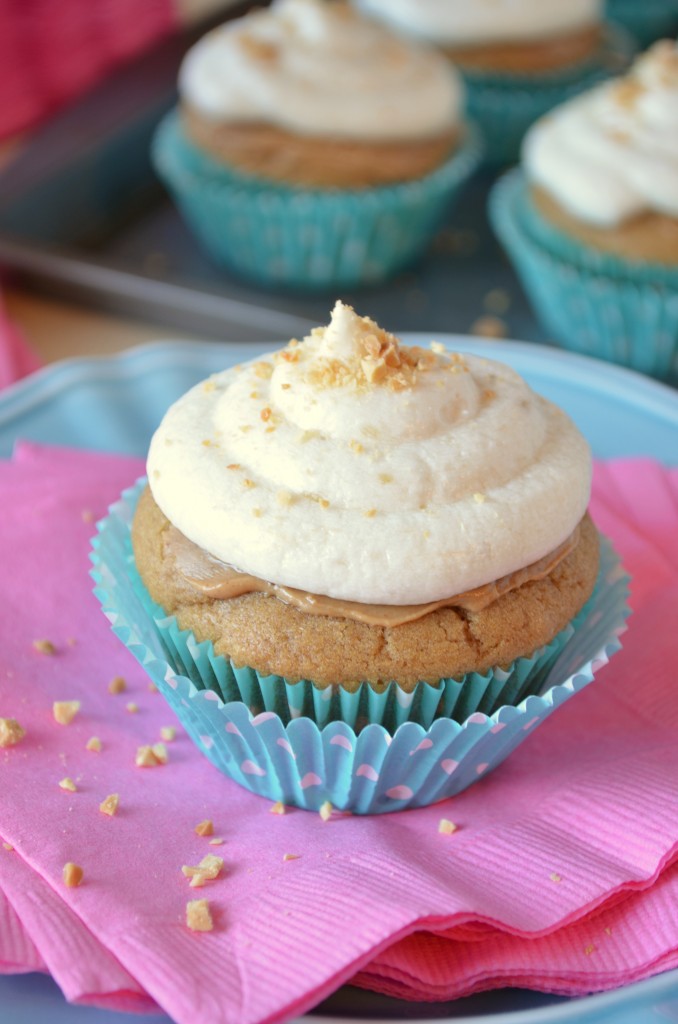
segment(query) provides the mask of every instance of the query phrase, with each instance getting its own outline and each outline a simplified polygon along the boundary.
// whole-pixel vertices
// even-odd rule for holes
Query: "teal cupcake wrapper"
[[[606,13],[610,19],[619,24],[634,37],[640,48],[644,49],[657,39],[675,36],[678,31],[678,0],[607,0]]]
[[[564,348],[619,364],[659,378],[666,378],[678,371],[678,269],[655,265],[640,266],[587,248],[545,224],[529,201],[527,180],[521,171],[515,170],[505,175],[493,188],[489,202],[489,216],[494,229],[512,261],[538,317],[549,336]]]
[[[229,679],[226,658],[211,659],[202,645],[186,634],[180,651],[168,645],[167,617],[151,600],[138,575],[131,550],[130,526],[143,482],[125,492],[98,527],[91,554],[95,592],[114,631],[148,673],[200,750],[225,774],[257,795],[315,811],[328,799],[337,809],[360,813],[379,813],[430,804],[459,792],[500,764],[530,732],[559,706],[592,681],[595,673],[617,649],[627,614],[628,581],[607,541],[602,544],[600,583],[584,614],[577,617],[566,641],[540,664],[540,693],[524,697],[517,706],[503,704],[490,715],[476,707],[461,723],[449,717],[439,717],[428,726],[407,720],[391,731],[374,721],[357,730],[348,721],[332,721],[322,725],[303,715],[285,718],[263,704],[250,707],[240,696],[229,700],[223,680]],[[258,690],[263,696],[269,677],[257,677]],[[501,685],[503,672],[493,674]]]
[[[463,71],[466,93],[466,111],[468,118],[478,125],[483,134],[485,145],[485,164],[515,163],[519,157],[522,140],[528,128],[539,118],[564,101],[592,87],[613,74],[620,74],[628,67],[635,53],[635,46],[631,37],[617,26],[607,25],[601,48],[592,59],[569,68],[547,73],[525,75],[484,73],[472,71]]]
[[[188,142],[182,131],[178,111],[173,111],[160,123],[153,140],[152,157],[157,172],[172,194],[185,218],[214,260],[263,285],[286,285],[306,290],[377,283],[398,272],[421,255],[457,193],[481,160],[481,138],[472,126],[467,126],[464,142],[444,164],[422,179],[396,185],[352,190],[297,188],[245,176],[217,163]]]

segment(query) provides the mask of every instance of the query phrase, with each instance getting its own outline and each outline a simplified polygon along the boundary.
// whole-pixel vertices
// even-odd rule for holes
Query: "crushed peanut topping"
[[[16,719],[9,718],[0,718],[0,748],[5,748],[15,745],[21,741],[25,735],[25,731]]]
[[[245,478],[243,481],[243,486],[248,489],[253,489],[256,485],[251,479]]]
[[[274,369],[270,363],[263,361],[258,361],[252,366],[257,377],[264,380],[271,378]]]
[[[224,839],[220,837],[215,837],[208,840],[209,845],[219,846],[224,844]]]
[[[364,512],[364,516],[368,518],[372,518],[376,516],[377,512],[378,511],[374,508],[370,508]]]
[[[473,494],[474,503],[475,502],[478,504],[482,504],[486,502],[486,497],[483,493],[477,492]]]
[[[291,384],[287,383],[282,383],[281,385],[281,389],[284,390],[288,390],[291,388]]]
[[[216,388],[216,384],[214,380],[210,379],[203,383],[202,390],[207,393],[214,391]]]
[[[430,344],[431,351],[437,355],[444,355],[446,351],[445,346],[441,343],[433,340]]]
[[[319,815],[321,819],[325,822],[329,820],[332,816],[333,810],[333,804],[329,801],[324,801],[319,810]]]
[[[562,879],[561,875],[555,872],[554,872],[549,875],[551,881],[555,883],[559,883],[563,880]]]
[[[63,866],[62,875],[63,881],[66,886],[70,888],[79,886],[83,880],[84,872],[80,866],[72,862],[68,862]]]
[[[74,781],[69,777],[67,777],[59,781],[59,787],[64,790],[72,792],[77,792],[77,787]]]
[[[53,716],[57,723],[63,725],[67,725],[71,723],[79,711],[82,703],[76,699],[71,701],[57,701],[53,703]]]
[[[98,737],[94,736],[87,741],[86,746],[86,750],[93,752],[101,752],[102,748],[101,740]]]
[[[111,794],[104,799],[99,806],[100,812],[108,816],[113,816],[116,814],[119,804],[119,794]]]
[[[439,820],[438,831],[440,834],[449,835],[453,834],[457,829],[457,825],[448,819],[443,818]]]
[[[165,742],[170,742],[174,741],[176,737],[177,731],[175,726],[165,726],[160,728],[160,732],[161,740]]]
[[[113,678],[108,685],[108,692],[115,695],[125,692],[127,686],[125,678],[118,675]]]
[[[207,899],[189,900],[186,905],[186,924],[188,928],[194,931],[208,932],[213,930],[213,923]]]
[[[240,464],[234,463],[227,465],[226,469],[231,470],[238,470],[241,468]]]
[[[213,823],[211,819],[206,819],[200,823],[194,828],[195,833],[201,836],[209,836],[213,835]]]
[[[379,479],[381,483],[386,484],[393,482],[393,476],[388,473],[379,473]]]
[[[140,746],[137,750],[135,758],[135,765],[139,767],[152,767],[167,763],[166,750],[164,759],[157,756],[156,748],[162,746],[160,743],[153,746],[147,745]]]
[[[356,440],[352,440],[348,446],[356,453],[360,453],[364,452],[364,446],[360,442]]]
[[[53,656],[56,652],[56,647],[52,642],[46,639],[35,639],[32,645],[37,652],[46,656]]]
[[[212,854],[207,854],[200,862],[198,866],[192,866],[186,865],[182,866],[181,870],[185,877],[190,879],[189,883],[191,887],[202,887],[206,881],[216,880],[223,868],[224,862],[222,858]]]
[[[288,491],[282,490],[277,492],[276,498],[278,503],[283,506],[289,506],[293,503],[294,499],[294,495]]]
[[[134,702],[128,702],[126,705],[126,710],[130,713],[138,713],[139,709],[138,705]]]
[[[285,853],[283,856],[283,862],[286,862],[298,859],[300,859],[301,855],[289,853]]]
[[[258,518],[262,517],[263,513],[261,508],[257,507],[256,507],[252,509],[252,514],[253,516]]]
[[[259,393],[255,390],[250,393],[250,398],[252,399],[256,399],[259,397]]]
[[[284,815],[286,812],[286,807],[282,801],[277,801],[270,807],[269,812],[273,814],[280,815]]]
[[[270,407],[267,406],[262,409],[260,413],[260,417],[264,422],[268,421],[271,417],[272,411]]]

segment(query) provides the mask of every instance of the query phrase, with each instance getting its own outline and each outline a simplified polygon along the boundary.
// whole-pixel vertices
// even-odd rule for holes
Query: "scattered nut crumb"
[[[604,930],[604,931],[607,936],[611,936],[612,932],[611,928],[610,927],[606,927]]]
[[[26,733],[20,724],[15,719],[9,718],[0,718],[0,748],[4,748],[15,745],[23,739]]]
[[[495,314],[501,314],[506,312],[509,308],[511,304],[511,297],[506,289],[500,288],[490,289],[485,296],[483,300],[483,305],[488,312]]]
[[[169,759],[166,746],[162,742],[153,744],[152,751],[154,755],[160,764],[167,764]]]
[[[260,417],[264,422],[268,421],[271,417],[272,411],[270,407],[267,406],[262,409],[260,413]]]
[[[175,726],[166,726],[165,727],[161,727],[160,732],[161,739],[165,742],[171,742],[175,740],[177,731]]]
[[[116,695],[125,692],[127,686],[125,678],[118,675],[112,679],[108,686],[109,693]]]
[[[87,524],[91,524],[94,520],[93,512],[89,509],[82,509],[81,516],[83,523]]]
[[[207,841],[209,845],[218,846],[223,845],[225,840],[220,837],[215,837]]]
[[[283,854],[283,862],[291,861],[296,859],[300,859],[300,855],[288,853]]]
[[[32,645],[37,652],[46,656],[53,656],[56,652],[56,647],[52,642],[46,639],[35,639]]]
[[[324,822],[328,821],[332,817],[333,809],[333,804],[329,801],[325,801],[321,806],[319,810],[319,815]]]
[[[108,816],[113,816],[116,814],[119,804],[119,794],[110,794],[99,804],[99,811]]]
[[[138,748],[135,758],[135,765],[139,767],[152,767],[167,763],[167,756],[164,760],[158,757],[155,748],[157,746],[161,746],[159,743],[154,746],[148,745],[143,745]]]
[[[185,877],[190,878],[190,887],[202,887],[206,881],[213,880],[217,878],[223,868],[224,863],[223,859],[211,854],[207,854],[200,862],[198,866],[192,866],[186,865],[182,866],[181,870]]]
[[[77,639],[74,637],[71,637],[67,638],[67,645],[71,647],[73,647],[77,645]]]
[[[158,692],[158,688],[154,683],[150,682],[147,687],[148,692],[152,693],[156,693]]]
[[[482,504],[486,502],[486,497],[483,493],[477,492],[473,494],[473,500],[478,504]]]
[[[79,886],[83,880],[84,874],[83,869],[78,865],[72,862],[67,862],[63,868],[62,875],[64,884],[69,888]]]
[[[257,485],[251,479],[245,478],[243,481],[243,486],[248,489],[252,489]]]
[[[551,881],[555,883],[559,883],[563,880],[562,879],[561,875],[555,872],[552,872],[549,877]]]
[[[590,955],[594,952],[596,948],[594,944],[590,944],[585,947],[584,946],[584,951],[585,955],[589,956]]]
[[[86,746],[86,750],[94,752],[101,752],[102,748],[102,744],[99,738],[94,736],[87,741]]]
[[[207,819],[200,822],[194,829],[195,833],[201,836],[209,836],[213,835],[213,823],[211,819]]]
[[[457,830],[458,826],[449,819],[441,818],[439,822],[438,829],[438,833],[446,835],[451,835]]]
[[[445,347],[442,343],[435,341],[430,341],[430,348],[433,353],[439,355],[443,355],[446,351]]]
[[[259,361],[254,364],[253,368],[256,376],[263,380],[271,378],[273,371],[273,367],[269,362]]]
[[[277,801],[270,807],[269,812],[275,814],[280,815],[284,815],[286,812],[286,807],[282,801]]]
[[[2,844],[4,849],[9,852],[13,852],[14,848],[11,844],[7,842],[3,842]]]
[[[293,502],[294,498],[292,493],[285,490],[281,490],[277,492],[276,498],[279,504],[283,506],[290,506]]]
[[[126,705],[126,710],[130,713],[138,713],[139,709],[138,705],[134,702],[128,702]]]
[[[379,479],[381,483],[386,484],[393,482],[393,476],[388,473],[379,473]]]
[[[364,516],[368,518],[372,518],[376,516],[378,511],[374,508],[370,508],[364,512]]]
[[[82,703],[76,699],[71,701],[57,701],[53,703],[53,715],[55,720],[62,725],[67,725],[71,723],[79,711]]]
[[[506,323],[498,317],[488,315],[479,317],[472,325],[470,329],[472,334],[478,336],[497,339],[506,337]]]
[[[213,930],[213,922],[210,911],[208,901],[205,899],[189,900],[186,905],[186,924],[188,928],[194,931],[201,931],[205,932]]]
[[[361,453],[364,451],[364,447],[361,442],[356,440],[352,440],[349,444],[349,446],[353,451],[357,453]]]
[[[59,781],[59,787],[64,790],[72,792],[77,792],[77,787],[74,781],[70,777],[66,777]]]

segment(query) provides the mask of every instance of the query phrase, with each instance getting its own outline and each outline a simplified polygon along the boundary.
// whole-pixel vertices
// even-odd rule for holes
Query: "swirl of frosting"
[[[614,227],[648,210],[678,218],[678,43],[663,39],[638,59],[627,76],[604,84],[558,108],[532,126],[524,142],[523,160],[528,177],[547,191],[569,213],[587,223],[603,227]]]
[[[570,0],[566,3],[546,3],[542,0],[435,0],[353,0],[359,7],[409,34],[444,45],[459,47],[489,43],[540,40],[566,33],[597,23],[602,15],[602,0]]]
[[[464,94],[459,78],[443,57],[423,46],[396,37],[382,26],[363,18],[344,3],[315,0],[276,0],[269,8],[257,11],[210,32],[188,52],[180,69],[179,88],[182,99],[203,115],[218,121],[263,122],[295,133],[359,140],[418,139],[436,135],[459,124]]]
[[[149,483],[155,500],[168,519],[188,539],[218,559],[271,582],[345,600],[393,605],[425,603],[472,589],[531,564],[564,543],[583,516],[589,498],[591,462],[587,444],[564,412],[538,395],[508,366],[480,358],[449,353],[434,343],[432,349],[401,346],[395,337],[338,302],[328,327],[314,329],[302,343],[293,342],[277,354],[225,371],[196,386],[169,409],[152,440],[148,462]]]

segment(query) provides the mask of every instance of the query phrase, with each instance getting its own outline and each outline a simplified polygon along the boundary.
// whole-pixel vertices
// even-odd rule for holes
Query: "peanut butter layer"
[[[529,74],[561,69],[593,57],[601,43],[601,26],[591,25],[552,39],[485,44],[463,47],[445,47],[445,52],[456,65],[463,69],[504,72],[515,74]]]
[[[195,589],[176,570],[176,563],[166,550],[165,535],[171,524],[156,505],[148,488],[140,500],[131,531],[137,568],[153,599],[176,617],[181,628],[192,630],[199,641],[211,639],[216,652],[232,659],[235,664],[251,666],[264,674],[278,674],[289,680],[311,679],[318,687],[337,685],[354,690],[363,680],[379,691],[395,679],[405,690],[412,690],[420,680],[435,683],[441,678],[458,677],[469,671],[483,672],[494,666],[507,666],[520,655],[529,655],[553,638],[579,611],[593,591],[598,569],[598,535],[588,515],[581,522],[578,544],[545,578],[527,582],[499,598],[482,611],[474,612],[452,607],[438,608],[420,619],[397,626],[379,626],[332,616],[308,614],[271,596],[255,592],[228,600],[215,600]]]
[[[256,177],[294,185],[322,188],[357,188],[388,185],[421,178],[439,167],[453,152],[458,142],[458,129],[452,129],[438,136],[422,140],[382,142],[364,142],[328,137],[305,137],[267,124],[251,123],[217,123],[184,104],[182,111],[183,128],[191,142],[221,163]]]
[[[532,186],[530,192],[534,205],[543,218],[567,235],[593,248],[633,262],[648,262],[678,266],[678,218],[651,211],[647,211],[615,227],[601,227],[584,222],[568,212],[540,186]]]
[[[452,607],[478,613],[502,596],[530,581],[545,578],[574,549],[579,539],[579,526],[565,542],[537,562],[485,585],[426,604],[400,605],[368,604],[338,599],[272,583],[241,571],[217,559],[190,541],[171,524],[164,537],[164,553],[166,558],[173,560],[177,571],[192,587],[214,600],[231,600],[246,594],[259,593],[275,597],[307,614],[338,617],[366,623],[370,625],[392,627],[415,621],[440,608]]]

